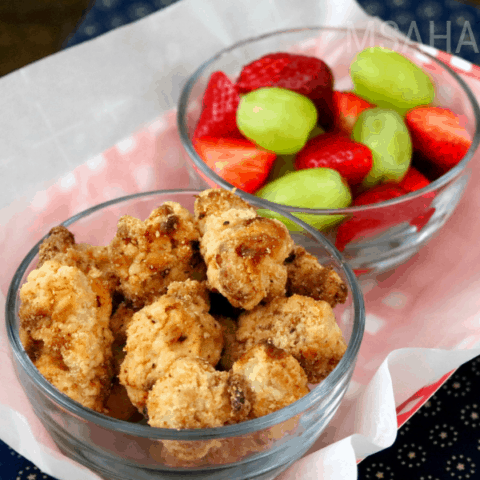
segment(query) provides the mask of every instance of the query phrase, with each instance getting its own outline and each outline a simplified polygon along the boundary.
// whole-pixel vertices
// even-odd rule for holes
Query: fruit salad
[[[229,183],[242,190],[278,204],[311,209],[336,209],[377,204],[400,197],[426,187],[459,163],[469,149],[472,140],[461,120],[453,111],[436,105],[435,85],[427,73],[401,54],[383,47],[369,47],[358,53],[350,65],[350,74],[353,85],[353,91],[335,91],[332,70],[319,58],[282,52],[268,54],[244,66],[235,80],[220,71],[214,72],[210,77],[203,99],[202,109],[192,140],[198,154],[212,170]],[[394,214],[368,209],[350,217],[343,215],[319,215],[298,213],[294,215],[321,230],[336,228],[336,247],[342,251],[351,242],[364,238],[367,233],[406,221],[421,230],[436,210],[429,208],[435,192],[427,192],[414,201],[398,205]]]

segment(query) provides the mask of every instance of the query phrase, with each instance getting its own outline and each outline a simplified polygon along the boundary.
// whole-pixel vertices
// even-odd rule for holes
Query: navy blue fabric
[[[119,27],[140,19],[150,14],[179,1],[180,0],[93,0],[93,4],[73,34],[65,44],[66,48],[83,42],[98,36]]]
[[[364,460],[358,467],[359,480],[408,480],[480,479],[480,357],[460,368],[426,405],[409,421],[401,428],[393,446]],[[434,35],[441,35],[447,32],[447,22],[450,22],[452,53],[480,65],[480,54],[474,45],[464,45],[456,52],[463,29],[468,20],[474,38],[464,36],[463,40],[480,45],[480,12],[477,8],[451,0],[356,0],[370,14],[378,16],[384,20],[394,22],[406,35],[411,30],[413,40],[419,40],[430,45],[430,21],[434,22]],[[179,0],[96,0],[76,30],[65,44],[65,48],[78,44],[150,14]],[[37,467],[0,441],[0,480],[50,480],[54,478],[39,471]],[[434,46],[446,51],[446,39],[434,39]],[[420,35],[420,40],[413,25],[414,21]]]

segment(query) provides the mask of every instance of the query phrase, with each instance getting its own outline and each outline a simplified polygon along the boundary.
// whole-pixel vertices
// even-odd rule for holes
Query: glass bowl
[[[320,57],[331,67],[335,81],[334,89],[344,91],[354,88],[349,73],[349,66],[357,53],[370,46],[381,46],[398,51],[428,72],[436,86],[436,105],[452,109],[464,122],[473,140],[471,147],[459,164],[425,188],[398,198],[373,205],[324,210],[285,206],[267,201],[270,210],[275,205],[314,225],[318,219],[323,226],[328,223],[338,225],[323,232],[341,251],[357,275],[375,275],[390,270],[407,261],[442,228],[455,209],[466,188],[470,172],[467,167],[473,158],[480,139],[479,126],[480,110],[477,102],[468,86],[451,68],[413,45],[406,44],[396,39],[372,31],[343,28],[310,27],[279,31],[243,41],[221,51],[200,66],[185,84],[179,101],[177,119],[180,136],[195,188],[219,186],[229,189],[233,187],[208,167],[194,149],[192,139],[195,127],[201,112],[201,101],[211,73],[221,70],[234,81],[243,66],[268,53],[283,51]],[[350,236],[352,225],[357,230],[354,236]],[[329,222],[325,216],[339,216]],[[250,201],[254,196],[247,193],[246,198]]]
[[[16,272],[9,289],[6,307],[6,322],[13,363],[17,376],[36,414],[59,448],[64,454],[107,479],[139,480],[188,478],[195,479],[273,479],[309,450],[334,415],[350,382],[364,331],[365,315],[362,295],[353,272],[335,248],[314,229],[298,221],[298,231],[293,234],[294,240],[319,258],[320,262],[335,269],[347,285],[349,293],[346,303],[335,308],[336,317],[348,345],[346,352],[337,366],[326,379],[300,400],[274,413],[257,419],[221,428],[180,430],[152,428],[143,423],[131,423],[111,418],[84,407],[56,389],[39,373],[24,349],[19,336],[19,289],[38,262],[39,243],[29,252]],[[166,201],[178,202],[192,212],[195,199],[200,191],[172,190],[137,194],[113,200],[91,208],[62,223],[74,233],[77,243],[85,242],[96,245],[108,245],[115,234],[118,217],[128,214],[144,220],[154,208]],[[172,454],[176,449],[171,446],[183,449],[206,449],[209,453],[198,461],[183,460]],[[250,204],[265,209],[264,201],[254,198]],[[292,221],[296,221],[289,214],[285,214]]]

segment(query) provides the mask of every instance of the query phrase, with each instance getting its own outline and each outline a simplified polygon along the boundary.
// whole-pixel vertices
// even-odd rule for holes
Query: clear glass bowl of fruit
[[[407,261],[443,227],[459,203],[468,182],[472,159],[478,146],[480,109],[469,87],[451,68],[414,45],[380,35],[347,28],[312,27],[280,31],[243,41],[220,52],[200,66],[185,84],[178,106],[178,127],[193,182],[197,188],[209,187],[237,188],[264,201],[263,215],[281,219],[292,230],[294,225],[270,210],[274,204],[318,229],[338,247],[357,274],[374,275],[390,270]]]

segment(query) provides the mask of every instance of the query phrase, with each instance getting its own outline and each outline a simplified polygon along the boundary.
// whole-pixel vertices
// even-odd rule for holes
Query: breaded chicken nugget
[[[307,376],[297,360],[290,354],[267,343],[262,343],[251,348],[237,361],[232,365],[232,373],[243,376],[253,393],[253,399],[250,418],[256,418],[267,415],[287,406],[309,393]]]
[[[208,292],[204,284],[193,280],[188,280],[184,282],[175,282],[171,283],[166,294],[134,314],[127,331],[126,356],[121,366],[119,380],[126,388],[132,403],[142,412],[149,392],[155,383],[178,357],[201,357],[213,366],[217,365],[223,346],[222,328],[209,313]]]
[[[336,272],[330,268],[323,267],[314,256],[310,254],[302,247],[296,245],[288,257],[285,262],[288,274],[287,283],[287,297],[296,294],[306,296],[319,300],[323,300],[329,303],[333,308],[339,303],[345,303],[348,293],[347,287]]]
[[[149,424],[155,427],[181,429],[213,428],[240,421],[241,417],[246,418],[250,409],[246,384],[243,380],[231,375],[227,372],[220,372],[215,370],[210,363],[200,358],[188,357],[182,357],[175,360],[157,381],[149,393],[146,405]]]
[[[110,245],[109,249],[113,264],[120,279],[120,289],[126,298],[136,307],[140,307],[151,302],[157,297],[165,293],[170,282],[191,279],[201,280],[205,279],[205,266],[199,252],[199,245],[200,235],[192,216],[187,210],[177,203],[173,202],[166,202],[161,206],[154,210],[144,222],[131,216],[124,216],[119,220],[117,233]]]
[[[250,312],[243,313],[239,318],[236,336],[237,340],[244,343],[247,350],[262,341],[268,342],[292,355],[300,364],[306,372],[309,382],[317,383],[324,379],[336,366],[346,351],[347,345],[338,326],[331,306],[326,301],[318,301],[311,298],[297,295],[286,298],[277,297],[265,306],[259,306]]]
[[[109,319],[111,311],[111,301],[109,293],[101,282],[84,274],[81,270],[75,267],[65,266],[53,260],[48,260],[39,268],[30,273],[26,282],[20,289],[21,306],[19,312],[21,322],[22,338],[26,340],[26,349],[34,363],[45,378],[57,388],[86,407],[102,412],[104,400],[109,391],[111,378],[111,346],[113,339],[109,326]]]
[[[284,262],[293,247],[293,242],[286,227],[280,221],[259,217],[253,208],[238,199],[234,194],[226,191],[206,190],[200,194],[195,203],[195,214],[198,221],[202,221],[204,233],[200,245],[200,250],[207,265],[207,275],[209,287],[225,296],[234,307],[239,307],[249,310],[253,308],[263,300],[267,300],[279,295],[284,295],[287,276],[287,272]]]
[[[250,410],[250,399],[251,394],[246,383],[242,378],[231,375],[227,372],[217,372],[205,359],[184,357],[178,359],[170,365],[164,376],[159,378],[149,393],[146,405],[147,416],[149,425],[161,428],[190,429],[219,427],[226,424],[235,423],[246,419]],[[183,460],[193,460],[202,458],[213,448],[220,447],[220,441],[164,441],[165,447],[174,455]]]
[[[114,271],[109,253],[108,248],[103,246],[94,246],[87,244],[76,244],[74,236],[65,226],[58,226],[51,229],[48,236],[42,243],[39,248],[39,267],[49,260],[54,260],[66,266],[74,266],[78,268],[87,275],[100,280],[111,293],[117,288],[119,281],[117,276]]]

